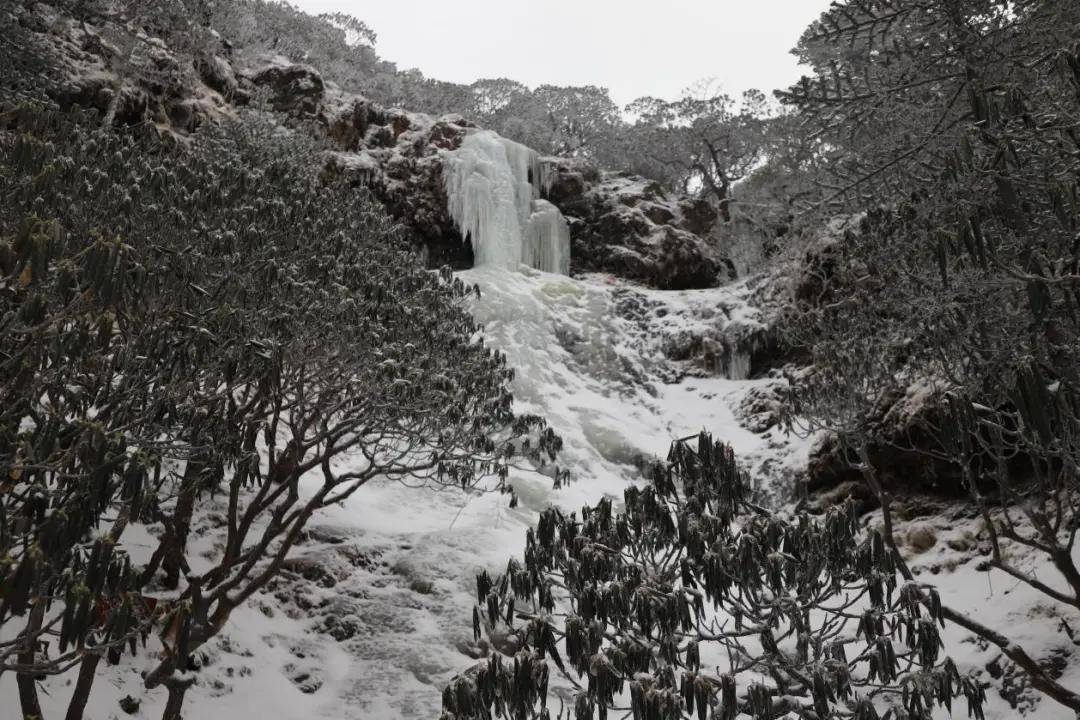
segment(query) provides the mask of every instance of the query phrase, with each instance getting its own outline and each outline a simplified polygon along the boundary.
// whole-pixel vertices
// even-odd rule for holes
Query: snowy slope
[[[637,480],[636,458],[666,453],[671,439],[709,428],[749,457],[760,458],[790,451],[797,465],[806,445],[771,441],[740,428],[730,408],[755,381],[731,381],[715,377],[691,377],[676,385],[662,382],[679,374],[662,355],[659,329],[715,322],[694,309],[742,303],[740,288],[664,293],[633,288],[600,276],[580,280],[539,272],[481,268],[461,273],[463,281],[481,286],[482,298],[472,307],[489,343],[505,351],[518,373],[513,388],[520,411],[544,414],[566,443],[558,464],[571,471],[574,481],[556,492],[551,478],[524,468],[511,475],[521,504],[510,510],[505,495],[405,487],[395,482],[369,486],[322,518],[298,553],[298,582],[284,581],[233,615],[224,639],[208,650],[205,670],[185,701],[188,717],[258,717],[269,720],[303,717],[421,718],[437,716],[441,683],[467,667],[477,651],[472,642],[470,618],[475,570],[484,567],[496,569],[523,549],[525,529],[551,502],[572,510],[608,495],[620,498],[627,483]],[[97,683],[87,717],[100,720],[122,715],[117,700],[128,695],[141,700],[140,717],[158,717],[165,693],[143,690],[140,672],[152,665],[153,640],[141,658],[126,659]],[[47,682],[46,709],[50,717],[64,712],[67,677]],[[124,542],[137,560],[152,550],[155,528],[141,529]],[[204,516],[193,554],[212,551],[219,530]],[[0,677],[0,697],[14,697],[13,677]],[[635,311],[626,313],[629,292]]]
[[[212,720],[322,718],[412,719],[438,717],[442,685],[486,650],[473,642],[470,621],[476,569],[499,569],[523,548],[525,530],[549,503],[573,510],[607,495],[619,498],[627,484],[637,481],[636,458],[665,453],[671,439],[706,429],[733,445],[741,458],[778,485],[806,460],[807,442],[782,436],[775,429],[759,436],[741,427],[732,410],[746,393],[770,380],[736,380],[690,374],[690,364],[668,361],[662,348],[679,331],[701,333],[730,322],[754,323],[755,310],[747,305],[744,283],[713,290],[662,292],[633,287],[600,275],[577,279],[537,272],[480,268],[460,273],[463,281],[481,286],[482,298],[471,307],[489,343],[505,351],[517,372],[513,390],[521,411],[543,413],[566,443],[559,463],[572,472],[573,482],[556,491],[549,477],[522,467],[511,475],[521,505],[511,510],[504,494],[408,487],[395,483],[372,484],[318,519],[292,565],[293,573],[234,613],[224,635],[205,650],[197,683],[188,694],[185,717]],[[952,520],[937,514],[911,522],[934,525],[935,546],[912,558],[927,578],[942,585],[942,594],[985,609],[982,615],[1008,625],[1034,647],[1051,648],[1065,639],[1053,615],[1026,591],[996,579],[993,587],[967,558],[978,529],[971,520]],[[96,720],[125,717],[118,701],[128,695],[142,703],[135,717],[160,718],[165,691],[145,691],[140,674],[153,664],[154,641],[138,658],[127,658],[98,681],[86,717]],[[964,667],[985,668],[997,654],[966,641],[955,629],[948,630],[949,650]],[[210,507],[199,522],[193,553],[212,553],[219,536]],[[62,715],[69,691],[67,677],[46,682],[46,717]],[[139,528],[123,542],[137,560],[151,551],[156,528]],[[989,718],[1012,718],[1016,711],[992,691]],[[1065,717],[1046,701],[1030,717],[1046,720]],[[0,698],[15,698],[14,678],[9,673],[0,679]],[[0,705],[0,720],[8,719],[12,704]]]

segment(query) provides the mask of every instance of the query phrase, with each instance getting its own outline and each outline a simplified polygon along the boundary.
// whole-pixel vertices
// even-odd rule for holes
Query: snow
[[[974,619],[999,631],[1040,661],[1055,657],[1066,659],[1076,650],[1077,643],[1068,635],[1077,629],[1077,613],[1004,574],[987,569],[982,562],[987,558],[978,551],[983,520],[966,517],[955,509],[942,508],[937,512],[897,523],[896,533],[903,552],[918,581],[934,585],[939,592],[943,604],[968,614]],[[1073,715],[1062,706],[1026,688],[1022,674],[1011,675],[1000,648],[978,640],[955,624],[947,623],[942,633],[945,655],[951,656],[962,672],[975,672],[983,682],[989,682],[987,720],[1022,718],[1028,720],[1062,720]],[[1063,586],[1060,576],[1045,556],[1006,540],[1002,551],[1016,566],[1054,587]],[[915,529],[930,531],[935,539],[933,546],[923,552],[913,543],[903,541]],[[1069,662],[1058,682],[1069,688],[1080,687],[1080,664]],[[995,661],[1006,669],[1004,678],[993,677]],[[875,514],[868,519],[869,524],[881,523],[880,514]],[[954,717],[963,717],[965,703],[961,702]],[[1080,549],[1074,549],[1074,557],[1080,558]],[[940,711],[935,717],[949,717]]]
[[[746,386],[723,378],[694,378],[676,386],[656,382],[657,368],[664,362],[649,325],[642,325],[620,314],[616,307],[621,286],[532,272],[507,273],[481,267],[461,274],[463,281],[481,286],[482,298],[472,309],[488,340],[508,355],[508,363],[517,370],[513,393],[520,411],[543,414],[567,443],[561,458],[581,480],[574,485],[611,483],[611,494],[621,497],[626,480],[634,476],[634,468],[609,460],[609,456],[665,455],[672,439],[706,428],[735,445],[739,452],[750,455],[763,447],[763,439],[740,428],[731,410],[730,398]],[[685,293],[671,293],[664,319],[677,324],[677,313],[688,305]],[[664,301],[669,294],[640,291],[643,295]],[[561,500],[573,491],[559,492]],[[712,291],[715,299],[724,289]]]
[[[467,135],[459,148],[444,154],[444,182],[450,215],[465,238],[472,242],[476,266],[490,266],[513,270],[521,263],[538,269],[566,274],[569,268],[569,231],[565,220],[555,206],[539,199],[549,189],[554,176],[537,153],[524,145],[508,140],[491,131],[472,131]]]

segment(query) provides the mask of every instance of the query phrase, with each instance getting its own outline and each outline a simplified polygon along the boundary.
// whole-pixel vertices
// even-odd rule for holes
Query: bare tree
[[[764,159],[766,100],[764,95],[754,90],[745,92],[739,104],[727,95],[716,91],[711,82],[705,81],[687,90],[679,101],[666,101],[655,98],[639,98],[626,109],[637,120],[631,131],[636,137],[636,144],[655,169],[644,172],[651,176],[661,173],[672,188],[684,192],[700,192],[712,198],[725,221],[731,221],[732,185],[747,177]]]

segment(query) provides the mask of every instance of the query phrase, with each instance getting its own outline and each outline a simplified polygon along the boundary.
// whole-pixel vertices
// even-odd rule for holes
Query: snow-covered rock
[[[284,58],[275,57],[267,59],[265,63],[244,73],[243,77],[256,89],[265,88],[269,91],[269,102],[275,110],[301,117],[311,117],[319,113],[325,94],[325,83],[317,70],[309,66],[290,62]]]
[[[555,176],[551,183],[550,199],[569,217],[572,239],[574,269],[589,272],[605,272],[639,281],[664,289],[679,289],[713,287],[734,276],[734,269],[707,237],[717,215],[706,202],[668,196],[657,183],[625,173],[601,173],[580,162],[559,160],[552,163]]]

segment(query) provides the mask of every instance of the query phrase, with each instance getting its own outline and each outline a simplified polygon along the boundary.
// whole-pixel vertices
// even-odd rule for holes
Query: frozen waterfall
[[[550,189],[554,175],[534,150],[489,131],[476,131],[467,135],[459,149],[445,153],[444,180],[450,215],[463,236],[472,242],[476,266],[497,266],[514,269],[521,263],[546,272],[567,274],[569,270],[570,241],[568,224],[558,208],[539,197]]]

